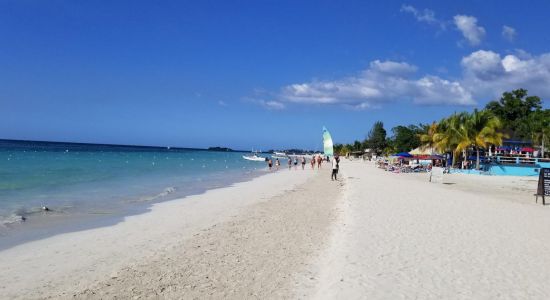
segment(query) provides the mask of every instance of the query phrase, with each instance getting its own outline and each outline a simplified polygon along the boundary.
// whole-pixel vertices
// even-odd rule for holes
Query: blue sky
[[[387,1],[377,3],[362,1],[0,1],[0,138],[196,147],[225,146],[242,149],[302,147],[320,149],[323,124],[332,132],[335,142],[351,142],[355,139],[363,139],[375,120],[383,120],[388,131],[396,124],[429,123],[453,112],[481,107],[504,91],[522,87],[547,100],[550,96],[550,22],[548,1],[529,1],[529,5],[513,1]]]

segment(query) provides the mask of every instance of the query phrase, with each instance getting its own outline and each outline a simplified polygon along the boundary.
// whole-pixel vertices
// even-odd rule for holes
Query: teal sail
[[[326,128],[326,127],[323,126],[323,138],[324,154],[327,156],[333,156],[333,142],[330,134]]]

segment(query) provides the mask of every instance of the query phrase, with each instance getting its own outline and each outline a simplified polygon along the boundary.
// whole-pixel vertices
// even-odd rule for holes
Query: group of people
[[[297,170],[299,164],[301,164],[302,170],[305,170],[306,162],[306,158],[303,156],[298,159],[298,155],[293,157],[288,157],[287,165],[289,170],[291,170],[293,165],[295,170]],[[326,159],[326,162],[331,162],[328,156],[326,158],[322,158],[321,155],[315,155],[310,160],[311,170],[315,169],[315,165],[317,165],[317,169],[321,169],[322,164]],[[339,168],[339,162],[340,160],[338,156],[335,156],[332,160],[332,171],[331,180],[337,180],[337,176]],[[281,165],[279,158],[276,158],[274,163],[276,170],[279,170]],[[273,167],[273,161],[270,157],[267,161],[270,172]]]

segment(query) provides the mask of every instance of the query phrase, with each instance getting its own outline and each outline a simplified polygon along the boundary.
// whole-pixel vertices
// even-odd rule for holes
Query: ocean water
[[[34,228],[34,239],[41,236],[35,232],[49,232],[48,227],[67,228],[77,220],[85,220],[89,222],[143,212],[154,202],[164,201],[202,192],[209,189],[226,186],[235,182],[247,180],[266,172],[266,163],[243,160],[240,152],[218,152],[192,149],[79,144],[0,140],[0,249],[3,237],[13,236],[13,230],[25,231],[25,227]],[[45,205],[50,211],[41,210]]]

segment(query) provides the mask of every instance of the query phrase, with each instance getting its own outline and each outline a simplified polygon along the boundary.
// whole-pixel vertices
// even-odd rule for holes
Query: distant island
[[[229,152],[233,152],[234,150],[230,149],[232,148],[222,147],[210,147],[206,150],[211,151],[218,151]]]

